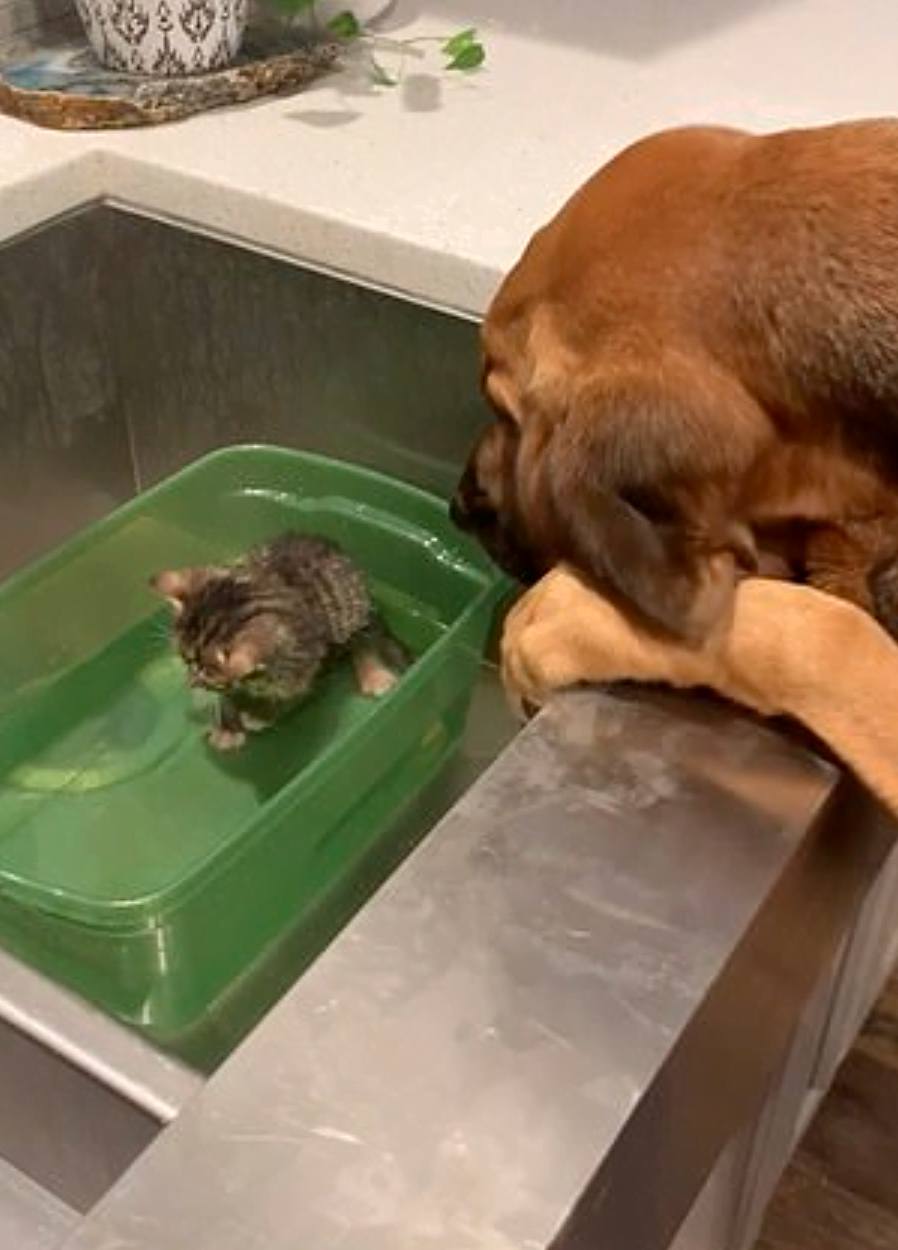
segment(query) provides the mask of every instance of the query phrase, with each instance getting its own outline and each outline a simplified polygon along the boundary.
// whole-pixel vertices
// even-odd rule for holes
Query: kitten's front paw
[[[397,683],[399,679],[396,673],[389,668],[377,657],[369,653],[360,653],[355,658],[355,666],[356,680],[359,691],[363,696],[376,698],[381,697],[390,691]]]
[[[367,697],[378,698],[386,694],[395,687],[399,678],[391,671],[385,668],[381,668],[367,673],[364,681],[360,686],[361,693]]]
[[[208,732],[208,741],[215,750],[225,752],[232,752],[241,749],[245,744],[247,736],[244,730],[219,726],[215,726]]]

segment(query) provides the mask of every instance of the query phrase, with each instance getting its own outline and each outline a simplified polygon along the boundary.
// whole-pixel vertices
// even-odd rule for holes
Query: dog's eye
[[[467,512],[473,516],[492,515],[496,510],[495,505],[485,490],[478,486],[470,492],[467,501]]]
[[[483,534],[494,531],[499,527],[499,515],[496,509],[489,503],[481,507],[477,507],[472,510],[470,518],[472,524],[475,529]]]

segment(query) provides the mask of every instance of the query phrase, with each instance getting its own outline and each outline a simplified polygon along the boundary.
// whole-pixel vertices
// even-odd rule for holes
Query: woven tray
[[[226,69],[203,75],[155,80],[108,70],[99,64],[83,38],[76,37],[41,49],[0,49],[0,112],[48,128],[64,130],[110,129],[152,125],[178,120],[194,114],[264,96],[297,91],[334,66],[340,51],[338,43],[312,38],[307,32],[277,24],[250,26],[239,58]]]

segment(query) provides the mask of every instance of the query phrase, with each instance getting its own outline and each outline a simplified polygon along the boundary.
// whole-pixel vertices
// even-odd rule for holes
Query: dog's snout
[[[450,501],[449,510],[449,515],[452,522],[460,529],[464,530],[468,528],[470,523],[470,514],[465,501],[462,491],[458,490],[454,495]]]
[[[469,461],[463,472],[450,502],[449,510],[450,518],[459,529],[469,532],[478,528],[482,520],[484,497],[479,485],[474,468]]]

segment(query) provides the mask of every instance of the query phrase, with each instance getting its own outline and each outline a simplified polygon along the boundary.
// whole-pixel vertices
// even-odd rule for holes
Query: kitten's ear
[[[167,601],[177,616],[183,611],[185,601],[196,588],[202,574],[201,570],[184,569],[180,570],[164,570],[150,578],[150,586],[163,598]]]
[[[183,611],[186,600],[211,581],[228,576],[228,570],[223,567],[211,566],[161,571],[150,578],[149,584],[162,598],[166,599],[177,615]]]
[[[235,644],[228,652],[221,654],[220,663],[222,668],[231,680],[239,681],[260,669],[261,653],[259,648],[251,639],[245,639]]]

